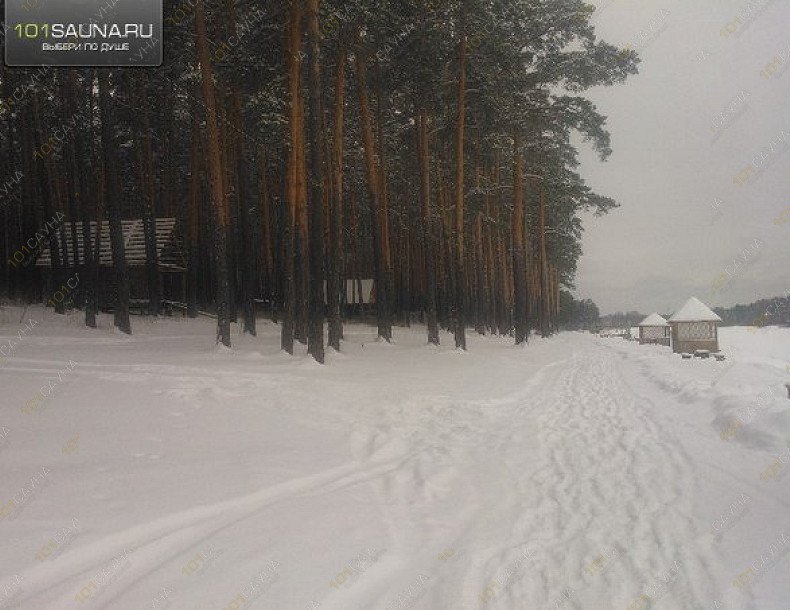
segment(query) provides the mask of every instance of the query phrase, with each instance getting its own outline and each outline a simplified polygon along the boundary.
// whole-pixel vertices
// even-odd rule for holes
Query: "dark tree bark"
[[[84,271],[81,283],[84,297],[85,317],[85,325],[91,328],[96,328],[96,285],[95,278],[91,271],[93,260],[92,236],[90,228],[88,173],[84,171],[84,166],[81,172],[77,164],[77,158],[85,162],[89,158],[83,138],[82,132],[75,134],[71,140],[70,163],[72,175],[76,177],[77,189],[76,196],[80,213],[83,250],[82,255],[82,267]],[[68,77],[68,85],[67,98],[72,115],[76,114],[80,105],[79,101],[76,70],[71,70]]]
[[[323,217],[325,176],[325,150],[320,60],[320,34],[318,14],[320,0],[307,0],[307,21],[309,68],[309,112],[310,146],[309,178],[310,190],[309,254],[310,274],[310,286],[309,290],[310,310],[308,329],[308,352],[320,363],[324,363],[325,356],[324,341],[324,227]]]
[[[257,244],[255,227],[256,215],[247,191],[247,178],[244,136],[236,135],[232,142],[235,163],[231,170],[235,172],[235,193],[237,200],[237,241],[237,265],[241,267],[240,295],[242,306],[244,332],[256,336],[256,315],[255,300],[257,272]],[[236,134],[242,134],[244,130],[239,71],[236,62],[230,66],[230,93],[232,121]],[[225,0],[229,38],[236,34],[235,0]]]
[[[230,285],[226,243],[229,226],[229,212],[223,182],[224,178],[220,150],[221,144],[217,121],[212,68],[206,33],[204,0],[196,0],[195,7],[196,50],[201,73],[203,101],[206,112],[208,163],[211,195],[217,218],[214,238],[217,281],[217,307],[218,321],[217,338],[227,347],[231,347],[230,324]]]
[[[340,343],[343,336],[343,326],[341,312],[345,284],[343,268],[343,207],[344,127],[345,83],[345,67],[347,56],[346,48],[342,46],[338,51],[335,69],[335,91],[333,151],[333,194],[330,211],[330,245],[328,290],[329,316],[329,330],[328,343],[335,351],[340,351]]]
[[[126,260],[124,239],[121,219],[120,191],[117,172],[116,143],[113,131],[114,120],[109,93],[109,70],[101,69],[99,73],[99,90],[101,121],[102,155],[104,165],[105,187],[105,199],[110,228],[110,239],[118,293],[114,317],[115,326],[124,333],[131,334],[131,328],[129,312],[130,291]]]
[[[260,258],[262,273],[262,293],[266,298],[273,314],[276,310],[275,295],[275,276],[273,230],[273,212],[271,208],[271,199],[268,171],[268,160],[266,152],[261,145],[258,155],[259,204],[260,244]]]
[[[425,290],[428,340],[429,344],[440,345],[437,310],[435,257],[436,253],[435,244],[435,230],[434,215],[431,208],[430,147],[428,139],[428,117],[427,112],[421,102],[416,118],[417,136],[417,143],[420,172],[420,187],[423,249],[425,262]]]
[[[381,181],[375,158],[376,152],[372,118],[368,92],[367,59],[362,48],[361,41],[357,35],[358,48],[355,57],[355,63],[362,130],[365,165],[371,208],[375,217],[373,223],[374,253],[376,274],[375,285],[376,306],[379,337],[389,342],[392,337],[391,309],[389,304],[388,285],[388,264],[389,256],[386,250],[388,241],[387,236],[387,212],[383,205],[379,188]]]
[[[528,339],[527,285],[525,229],[524,186],[523,177],[523,155],[519,136],[516,134],[514,141],[514,171],[513,184],[514,184],[512,229],[513,257],[514,309],[515,341],[517,345],[526,343]]]
[[[202,197],[202,188],[201,137],[197,109],[193,103],[190,154],[190,172],[186,239],[187,255],[187,316],[195,319],[198,315],[198,279],[200,260],[199,226]]]
[[[34,200],[39,201],[40,218],[36,224],[39,226],[45,222],[50,222],[53,215],[53,209],[58,207],[56,200],[57,194],[51,174],[51,169],[46,157],[39,163],[35,162],[35,157],[41,157],[40,150],[44,139],[42,135],[42,118],[37,94],[33,94],[32,103],[32,131],[30,160],[28,158],[29,193],[34,194]],[[63,269],[65,262],[55,234],[54,226],[48,233],[48,243],[50,251],[51,269],[51,277],[55,286],[60,286],[65,280]],[[65,301],[61,300],[53,305],[57,314],[65,314]],[[51,292],[52,284],[46,287],[47,293]],[[49,293],[44,300],[49,300]]]
[[[456,132],[455,204],[455,250],[456,282],[455,305],[455,348],[466,349],[465,291],[466,281],[465,273],[464,224],[464,158],[466,103],[466,60],[467,48],[465,4],[462,0],[461,7],[458,54],[459,68],[457,99],[458,104]]]
[[[541,294],[541,315],[540,320],[541,336],[546,337],[550,335],[549,324],[550,309],[549,296],[549,280],[546,241],[545,210],[545,185],[541,182],[539,202],[538,227],[539,251],[540,288]]]
[[[284,313],[281,335],[281,348],[293,356],[296,330],[296,283],[295,270],[297,256],[295,232],[299,205],[300,177],[300,150],[303,130],[300,115],[301,81],[301,29],[302,15],[301,0],[292,0],[289,16],[287,38],[288,42],[286,59],[288,71],[289,100],[290,104],[289,113],[290,147],[288,160],[286,196],[287,209],[283,224],[283,283]]]
[[[148,90],[147,83],[148,79],[145,72],[141,72],[138,103],[141,120],[138,138],[138,173],[140,190],[143,200],[143,212],[142,217],[146,257],[146,274],[149,302],[148,313],[153,316],[159,316],[161,308],[161,281],[159,270],[158,254],[156,240],[156,216],[154,206],[155,193],[154,188],[154,173],[153,152],[151,140],[151,129],[148,105]]]

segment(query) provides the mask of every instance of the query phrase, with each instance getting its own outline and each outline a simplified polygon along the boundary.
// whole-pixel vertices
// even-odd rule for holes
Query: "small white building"
[[[674,353],[693,353],[698,350],[707,350],[711,352],[718,352],[718,325],[722,322],[721,318],[706,305],[695,297],[691,297],[678,312],[673,315],[669,321],[671,328],[672,348]]]
[[[639,331],[639,344],[657,344],[670,346],[670,325],[664,318],[657,313],[653,313],[648,316],[638,325]]]

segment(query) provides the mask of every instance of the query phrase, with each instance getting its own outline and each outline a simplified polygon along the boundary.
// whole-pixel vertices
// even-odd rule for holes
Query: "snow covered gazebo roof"
[[[649,327],[647,326],[664,327],[669,326],[668,322],[660,315],[657,313],[653,313],[648,316],[637,325],[640,327]]]
[[[176,218],[155,218],[155,234],[157,254],[160,269],[184,270],[185,263],[180,243],[175,234]],[[131,267],[146,265],[146,258],[144,226],[142,219],[121,220],[127,265]],[[64,222],[62,229],[54,232],[55,240],[62,257],[64,235],[68,255],[66,260],[61,259],[61,263],[70,266],[75,264],[75,255],[72,241],[73,235],[71,222]],[[113,266],[109,221],[102,220],[99,247],[99,262],[101,266]],[[78,220],[75,224],[76,236],[76,265],[85,265],[84,255],[82,222]],[[51,256],[48,240],[44,240],[40,255],[36,262],[37,267],[51,267]],[[96,240],[96,221],[89,221],[91,240]]]
[[[707,306],[695,297],[691,297],[669,320],[671,322],[701,322],[705,321],[714,322],[720,322],[723,320]]]

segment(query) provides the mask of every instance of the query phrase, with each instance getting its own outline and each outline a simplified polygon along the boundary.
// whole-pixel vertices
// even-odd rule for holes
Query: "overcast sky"
[[[581,146],[581,173],[598,193],[614,197],[622,207],[601,218],[585,218],[584,253],[578,268],[576,297],[593,299],[604,313],[622,310],[673,312],[692,294],[714,307],[785,294],[790,288],[790,54],[790,0],[595,0],[597,36],[617,46],[637,48],[641,58],[640,73],[622,85],[592,90],[589,95],[608,120],[614,154],[602,164],[586,144]]]

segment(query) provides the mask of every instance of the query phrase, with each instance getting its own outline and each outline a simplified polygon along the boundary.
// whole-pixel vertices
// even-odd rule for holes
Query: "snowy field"
[[[134,337],[112,333],[105,315],[98,331],[83,329],[79,313],[64,319],[31,307],[20,326],[21,308],[0,310],[0,383],[0,608],[215,609],[336,610],[551,609],[787,609],[790,604],[790,404],[784,384],[790,381],[790,329],[721,329],[721,343],[729,359],[684,361],[664,348],[570,332],[517,349],[507,339],[470,337],[468,354],[444,347],[425,347],[424,328],[396,329],[394,345],[375,343],[371,327],[349,326],[343,354],[331,354],[326,366],[280,354],[277,326],[262,321],[259,338],[235,336],[232,352],[213,346],[213,320],[134,320]]]

